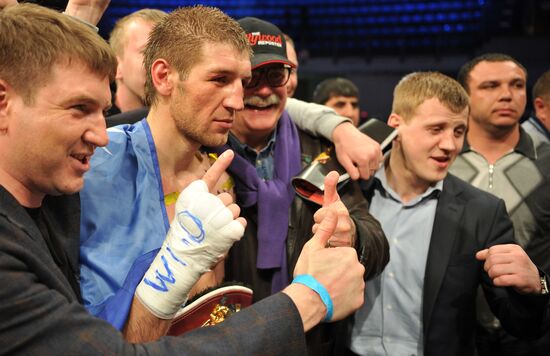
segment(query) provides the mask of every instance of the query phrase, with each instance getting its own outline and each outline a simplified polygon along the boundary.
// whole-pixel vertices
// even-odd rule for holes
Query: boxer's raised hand
[[[154,261],[136,290],[136,295],[142,303],[155,315],[160,318],[168,319],[172,318],[182,304],[186,301],[189,291],[202,274],[207,271],[226,253],[232,245],[242,237],[246,223],[245,219],[237,217],[240,211],[238,206],[232,203],[231,195],[224,193],[217,196],[210,193],[222,174],[232,161],[234,153],[230,151],[225,151],[199,181],[195,181],[182,191],[176,203],[175,215],[166,238]]]

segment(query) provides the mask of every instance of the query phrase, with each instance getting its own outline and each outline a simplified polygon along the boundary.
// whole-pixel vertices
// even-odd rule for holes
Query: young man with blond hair
[[[473,355],[475,351],[474,336],[475,327],[476,293],[478,286],[482,286],[488,302],[497,313],[508,330],[517,335],[535,335],[541,332],[549,296],[542,295],[538,269],[519,245],[514,244],[514,232],[503,201],[479,190],[448,173],[449,168],[461,150],[467,128],[469,109],[469,98],[464,89],[453,79],[437,72],[417,72],[405,76],[395,88],[392,111],[387,123],[399,131],[384,165],[375,175],[374,179],[365,183],[364,192],[370,203],[369,211],[380,221],[389,241],[391,260],[382,274],[370,283],[365,295],[365,303],[354,316],[354,324],[347,342],[351,354],[374,355]]]
[[[126,311],[120,308],[114,310],[109,306],[123,293],[126,299],[134,294],[127,293],[124,284],[136,259],[146,253],[153,258],[165,239],[176,210],[176,198],[188,184],[201,177],[209,166],[207,155],[196,153],[201,145],[209,144],[218,145],[225,142],[231,117],[240,100],[237,85],[248,76],[246,64],[251,51],[233,21],[220,11],[202,7],[188,8],[172,13],[153,30],[144,52],[145,67],[152,69],[146,73],[145,100],[151,109],[147,118],[133,125],[109,129],[110,144],[95,155],[81,195],[82,207],[81,240],[81,279],[84,303],[92,314],[101,316],[120,328],[124,325]],[[210,47],[210,43],[231,48],[226,55],[236,55],[235,59],[204,69],[204,62],[212,53],[205,53]],[[176,78],[170,78],[175,85],[166,96],[165,88],[153,83],[152,71],[161,64]],[[224,270],[217,267],[218,276],[204,276],[198,291],[214,286],[222,280]],[[202,81],[189,81],[197,87],[183,91],[181,78],[188,78],[193,69]],[[226,177],[219,187],[219,193],[227,190]],[[231,85],[222,85],[224,80],[231,80]],[[112,269],[113,262],[117,264],[117,269]],[[237,66],[243,60],[246,65]]]

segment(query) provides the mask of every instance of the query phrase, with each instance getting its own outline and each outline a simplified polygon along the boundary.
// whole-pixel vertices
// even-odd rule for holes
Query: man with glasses
[[[241,215],[247,219],[247,225],[244,237],[232,247],[226,262],[226,279],[239,281],[250,285],[254,291],[254,299],[258,301],[284,288],[289,284],[296,261],[314,226],[323,215],[324,209],[316,213],[319,206],[294,195],[290,180],[328,147],[329,142],[315,138],[296,128],[285,108],[287,93],[285,85],[289,79],[291,68],[295,65],[287,58],[285,37],[275,25],[256,18],[247,17],[239,20],[253,49],[252,66],[252,76],[244,90],[244,109],[237,112],[228,140],[228,146],[237,153],[228,171],[234,179],[238,205],[242,208]],[[387,242],[377,221],[368,214],[368,208],[357,183],[352,182],[339,191],[342,200],[337,196],[325,197],[325,207],[336,205],[340,215],[337,230],[330,239],[330,246],[352,246],[363,252],[360,260],[365,261],[366,279],[380,274],[388,260]],[[309,352],[317,355],[330,352],[330,340],[319,338],[322,331],[308,337]],[[218,153],[229,147],[217,149]]]

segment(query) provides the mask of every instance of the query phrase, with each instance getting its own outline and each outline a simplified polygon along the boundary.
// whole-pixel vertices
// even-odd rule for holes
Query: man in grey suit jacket
[[[384,165],[365,186],[365,193],[370,203],[370,212],[380,221],[390,244],[390,262],[381,276],[371,282],[365,296],[365,304],[355,315],[353,328],[347,344],[353,353],[373,355],[472,355],[475,351],[474,341],[476,289],[481,285],[488,301],[507,329],[518,336],[536,336],[542,331],[547,311],[548,299],[545,275],[541,282],[539,271],[520,246],[513,244],[513,228],[502,201],[467,184],[446,172],[463,145],[469,109],[467,94],[456,81],[439,73],[411,73],[402,79],[395,89],[392,113],[388,120],[389,125],[398,128],[399,134]]]
[[[116,61],[109,47],[89,28],[73,19],[36,5],[24,4],[0,10],[0,171],[0,315],[0,350],[9,354],[130,354],[191,354],[224,352],[230,354],[289,353],[304,353],[305,343],[304,333],[323,319],[339,320],[362,303],[364,285],[362,278],[364,271],[352,248],[325,249],[324,244],[337,224],[334,211],[322,224],[320,231],[304,249],[296,273],[312,275],[309,281],[318,280],[318,285],[293,283],[281,293],[237,314],[218,327],[199,329],[180,338],[164,338],[154,343],[142,344],[125,343],[121,334],[105,322],[89,315],[79,302],[78,268],[79,200],[76,193],[82,188],[84,174],[89,168],[89,160],[95,148],[104,146],[107,142],[103,112],[110,106],[109,80],[113,78]],[[141,328],[144,334],[159,327],[160,320],[138,302],[136,308],[144,316],[134,328]],[[229,164],[229,160],[222,158],[218,167]]]

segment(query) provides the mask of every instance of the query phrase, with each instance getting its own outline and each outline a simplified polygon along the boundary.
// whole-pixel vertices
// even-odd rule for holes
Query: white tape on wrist
[[[180,195],[176,203],[176,213],[166,238],[159,252],[136,290],[136,294],[142,303],[154,314],[160,318],[171,319],[185,301],[190,290],[202,274],[210,269],[218,260],[220,255],[225,255],[235,241],[239,240],[244,233],[244,228],[241,223],[233,219],[232,213],[217,196],[209,193],[206,183],[200,179],[191,183]]]

